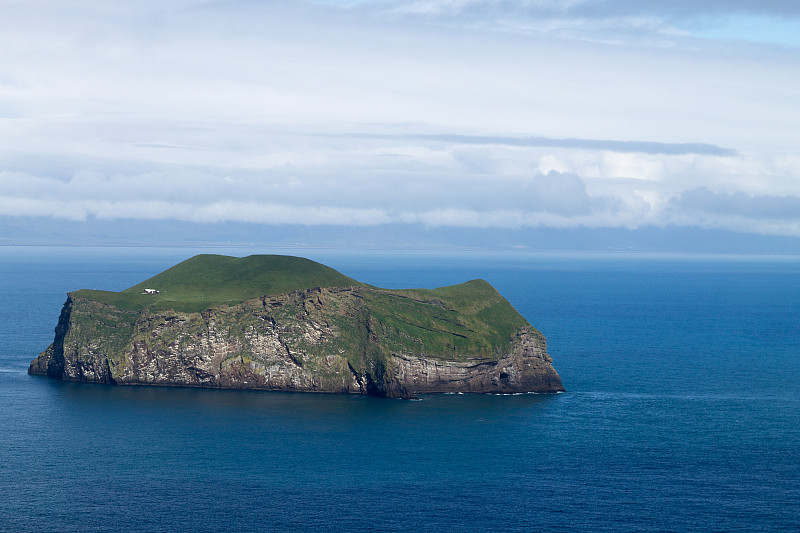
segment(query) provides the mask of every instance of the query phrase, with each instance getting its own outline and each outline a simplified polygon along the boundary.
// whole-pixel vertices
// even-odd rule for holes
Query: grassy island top
[[[327,266],[305,258],[277,255],[253,255],[241,258],[203,253],[186,260],[142,282],[120,292],[84,289],[73,292],[75,296],[110,304],[121,309],[133,310],[146,308],[156,310],[172,309],[185,312],[197,312],[211,307],[234,304],[250,298],[283,294],[298,290],[320,287],[368,287],[384,293],[401,295],[420,300],[433,299],[440,300],[461,309],[467,309],[504,299],[490,284],[482,280],[473,280],[465,283],[433,289],[409,289],[397,290],[379,289],[357,281]],[[154,294],[145,293],[146,288],[159,292]]]
[[[186,312],[197,312],[210,307],[234,304],[250,298],[287,293],[296,290],[318,287],[330,287],[364,285],[331,268],[311,260],[297,257],[276,255],[256,255],[240,258],[210,254],[201,254],[186,260],[149,279],[120,292],[101,291],[84,289],[77,291],[73,295],[111,304],[122,309],[173,309]],[[146,294],[145,289],[156,290],[158,294]]]
[[[298,257],[271,255],[256,255],[240,258],[217,255],[197,255],[147,280],[120,292],[81,289],[70,295],[111,305],[122,311],[137,311],[145,309],[158,312],[170,310],[191,313],[217,307],[237,304],[247,299],[284,294],[298,290],[322,287],[359,287],[363,289],[362,298],[375,319],[411,339],[423,340],[432,346],[447,346],[455,337],[488,352],[507,341],[514,331],[529,324],[488,282],[479,280],[433,289],[410,289],[398,290],[382,289],[361,283],[317,262]]]

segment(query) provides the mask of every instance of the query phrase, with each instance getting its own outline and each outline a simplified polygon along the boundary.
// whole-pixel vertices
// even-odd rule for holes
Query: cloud
[[[546,34],[604,43],[624,43],[650,47],[695,47],[698,38],[724,42],[748,41],[783,46],[800,47],[800,37],[796,31],[800,10],[797,3],[775,0],[761,2],[750,0],[729,1],[655,0],[437,0],[372,0],[352,1],[318,0],[327,5],[331,4],[390,17],[408,17],[445,27],[465,27],[504,32]]]
[[[613,19],[620,21],[646,17],[668,20],[679,20],[726,16],[734,14],[769,16],[779,18],[800,18],[800,8],[796,3],[779,0],[759,1],[755,0],[715,1],[673,0],[666,2],[662,0],[536,0],[413,0],[409,1],[389,0],[368,0],[363,2],[324,2],[359,8],[370,7],[400,13],[433,16],[456,16],[478,20],[531,19],[536,20],[559,19],[563,20],[576,19],[604,20]]]
[[[175,220],[206,223],[229,222],[249,222],[271,224],[378,226],[395,223],[431,226],[520,228],[553,225],[557,227],[596,225],[616,227],[631,225],[631,214],[625,200],[609,196],[591,196],[578,175],[551,171],[546,174],[494,178],[478,175],[469,177],[413,176],[407,179],[378,180],[368,174],[345,181],[307,174],[301,179],[266,179],[260,176],[238,177],[192,174],[167,176],[155,173],[136,176],[106,175],[95,172],[79,172],[66,181],[17,173],[0,173],[0,215],[23,216],[45,216],[69,220],[104,219]]]
[[[792,220],[800,223],[800,197],[792,196],[758,195],[739,190],[731,192],[713,192],[705,186],[685,191],[672,200],[671,207],[683,211],[690,211],[715,215],[738,216],[756,221],[763,220]]]
[[[420,224],[431,227],[520,229],[538,227],[571,228],[577,227],[636,228],[649,226],[702,227],[754,233],[800,236],[800,195],[774,196],[737,191],[716,193],[705,187],[692,187],[673,194],[664,190],[659,182],[633,180],[635,193],[630,186],[617,187],[614,180],[594,182],[591,194],[586,180],[574,173],[553,171],[525,176],[491,177],[481,173],[469,177],[428,179],[419,175],[398,182],[374,179],[368,175],[346,181],[305,174],[303,179],[267,179],[257,176],[231,178],[223,175],[193,174],[167,176],[155,173],[136,176],[106,175],[95,172],[79,172],[67,181],[18,173],[0,173],[0,216],[41,216],[70,220],[174,220],[199,223],[245,222],[275,225],[382,226],[393,224]]]
[[[538,175],[528,182],[519,192],[520,201],[532,211],[553,213],[568,216],[573,215],[586,214],[604,207],[606,203],[601,199],[591,198],[586,191],[586,185],[576,174],[551,172],[545,175]]]
[[[607,16],[611,14],[658,14],[671,17],[693,17],[715,15],[724,15],[732,13],[742,13],[774,16],[779,17],[800,17],[800,7],[795,3],[778,0],[737,0],[720,2],[716,1],[672,0],[665,2],[658,0],[585,0],[580,2],[567,3],[569,11],[580,14],[600,16]]]
[[[454,144],[477,145],[496,145],[518,147],[530,147],[561,148],[585,150],[601,150],[617,152],[636,152],[640,153],[678,155],[685,154],[696,154],[726,156],[733,156],[737,154],[735,150],[705,143],[668,143],[644,141],[629,141],[567,138],[561,139],[542,137],[526,137],[449,134],[421,134],[415,133],[391,134],[348,133],[341,136],[356,139],[382,139],[439,142]]]
[[[554,173],[510,180],[460,179],[429,179],[415,177],[398,182],[375,179],[371,176],[355,177],[345,182],[325,176],[306,175],[304,179],[252,176],[232,177],[198,173],[176,174],[149,173],[136,176],[110,175],[94,172],[80,171],[66,181],[20,173],[0,173],[0,215],[43,215],[80,220],[89,217],[112,219],[136,218],[147,219],[169,218],[197,222],[216,222],[233,221],[294,224],[377,225],[409,217],[408,213],[434,211],[440,208],[459,210],[471,207],[477,212],[503,209],[569,215],[588,213],[605,207],[605,200],[592,198],[586,192],[585,184],[575,175]]]

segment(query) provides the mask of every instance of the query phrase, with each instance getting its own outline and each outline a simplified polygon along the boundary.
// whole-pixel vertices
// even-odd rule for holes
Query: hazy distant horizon
[[[170,221],[54,221],[44,218],[17,220],[12,224],[0,217],[0,225],[5,225],[5,231],[0,237],[0,246],[98,246],[231,247],[261,249],[271,248],[296,250],[320,248],[374,250],[430,250],[451,251],[466,250],[534,252],[642,252],[733,254],[756,255],[800,255],[800,239],[791,237],[752,235],[720,230],[703,230],[696,228],[642,228],[635,230],[612,228],[538,228],[521,230],[454,228],[434,228],[397,224],[378,228],[325,226],[269,225],[250,223],[225,223],[205,224]]]

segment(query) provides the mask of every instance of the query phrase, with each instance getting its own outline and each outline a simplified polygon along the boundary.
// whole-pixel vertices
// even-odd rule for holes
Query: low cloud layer
[[[800,236],[800,194],[788,194],[780,196],[735,190],[730,192],[695,187],[691,169],[702,168],[733,177],[729,170],[740,159],[711,156],[672,157],[678,161],[660,161],[663,156],[635,155],[622,161],[608,161],[609,154],[562,152],[560,159],[546,151],[516,156],[510,165],[505,159],[507,153],[483,154],[481,164],[465,163],[461,145],[425,150],[414,158],[414,146],[393,146],[394,152],[332,152],[328,160],[304,160],[302,153],[284,154],[284,162],[224,173],[231,169],[199,169],[181,166],[135,175],[80,171],[67,178],[37,176],[21,172],[0,172],[0,215],[53,217],[70,220],[114,219],[174,220],[209,223],[226,222],[342,226],[379,226],[389,224],[420,224],[430,227],[525,228],[530,227],[600,227],[691,226],[757,233]],[[580,176],[576,171],[554,171],[553,167],[594,169],[594,176]],[[621,178],[613,173],[627,170],[631,175]],[[322,150],[309,150],[318,157]]]
[[[550,148],[561,148],[581,150],[598,150],[616,152],[630,152],[667,155],[696,154],[728,156],[736,155],[736,150],[704,143],[669,143],[642,141],[629,141],[567,138],[559,139],[543,137],[470,135],[450,134],[383,134],[351,133],[342,135],[342,137],[356,139],[380,139],[403,140],[415,142],[436,142],[480,146],[500,146]]]

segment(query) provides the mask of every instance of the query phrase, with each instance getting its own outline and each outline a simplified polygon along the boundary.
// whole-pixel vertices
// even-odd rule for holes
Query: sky
[[[800,3],[777,0],[299,0],[280,2],[249,0],[71,0],[3,0],[0,4],[0,217],[17,225],[37,218],[57,223],[140,221],[210,224],[238,223],[374,229],[399,226],[523,232],[527,229],[697,229],[800,239]]]

